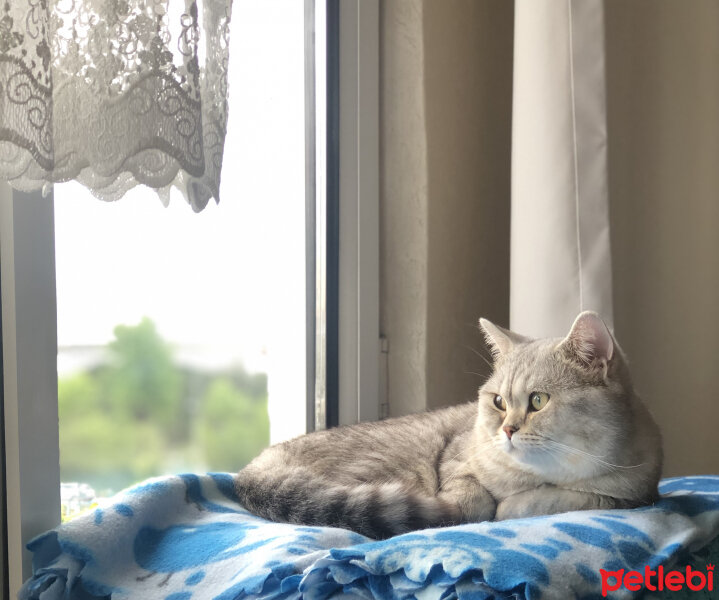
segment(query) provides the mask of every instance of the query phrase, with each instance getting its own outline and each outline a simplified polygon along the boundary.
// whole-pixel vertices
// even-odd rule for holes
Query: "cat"
[[[587,509],[631,508],[654,502],[662,464],[661,436],[655,421],[633,389],[625,357],[603,320],[593,311],[579,314],[566,338],[532,340],[480,318],[480,324],[494,359],[493,372],[481,387],[476,401],[419,414],[314,432],[268,448],[235,476],[239,501],[250,511],[269,520],[298,524],[343,527],[377,540],[421,528],[491,520],[501,520]]]

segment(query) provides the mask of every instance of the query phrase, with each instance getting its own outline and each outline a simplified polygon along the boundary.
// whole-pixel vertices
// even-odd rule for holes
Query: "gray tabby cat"
[[[494,372],[480,389],[477,401],[421,414],[311,433],[267,449],[236,476],[236,486],[242,505],[258,515],[275,521],[348,528],[373,538],[383,538],[416,529],[468,522],[506,519],[587,509],[629,508],[654,502],[662,464],[661,437],[656,424],[632,387],[626,360],[605,324],[596,313],[584,312],[577,317],[567,338],[531,340],[481,319],[480,324],[494,356]]]

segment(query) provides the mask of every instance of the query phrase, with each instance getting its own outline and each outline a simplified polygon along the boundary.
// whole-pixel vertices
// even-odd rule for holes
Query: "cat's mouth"
[[[514,460],[523,463],[530,462],[534,462],[534,457],[532,457],[532,450],[536,448],[536,444],[533,444],[531,438],[529,439],[524,438],[521,434],[516,433],[510,438],[503,434],[500,443],[502,449],[506,454],[511,455]]]
[[[504,451],[508,453],[515,452],[518,450],[517,443],[517,439],[513,440],[502,433],[501,432],[500,443]]]
[[[514,453],[517,460],[522,455],[530,457],[539,453],[543,456],[549,452],[542,440],[533,434],[527,433],[516,432],[510,438],[502,433],[502,439],[501,443],[504,449],[509,453]]]

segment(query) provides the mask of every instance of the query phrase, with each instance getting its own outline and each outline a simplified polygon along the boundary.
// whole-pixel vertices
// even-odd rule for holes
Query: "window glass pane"
[[[178,194],[165,209],[152,191],[139,187],[116,203],[102,203],[74,182],[55,186],[55,198],[58,311],[58,354],[61,472],[64,512],[74,513],[138,480],[167,472],[237,471],[264,446],[305,432],[305,268],[303,3],[295,0],[237,0],[233,6],[230,66],[230,112],[222,177],[221,202],[196,215]]]

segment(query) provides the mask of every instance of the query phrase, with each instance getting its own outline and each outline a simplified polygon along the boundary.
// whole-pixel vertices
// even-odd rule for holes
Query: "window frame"
[[[307,354],[313,359],[314,383],[308,397],[314,416],[314,430],[381,418],[380,405],[384,403],[380,366],[382,358],[379,322],[379,0],[320,0],[315,4],[317,32],[324,28],[327,37],[313,46],[316,90],[316,124],[313,128],[317,162],[314,184],[317,194],[308,193],[309,202],[316,202],[307,212],[315,215],[314,230],[316,243],[313,275],[309,275],[308,288],[314,286],[313,316],[315,325],[314,346]]]
[[[0,181],[0,282],[2,313],[2,391],[4,451],[4,493],[6,529],[3,533],[4,549],[4,586],[10,596],[15,598],[22,584],[31,574],[31,555],[25,546],[30,539],[60,524],[60,489],[57,387],[57,339],[53,197],[51,193],[45,198],[40,191],[26,193],[11,189],[7,183]]]
[[[380,293],[379,284],[379,0],[329,0],[329,4],[336,4],[337,50],[339,59],[336,63],[337,107],[337,128],[335,152],[338,157],[338,201],[337,344],[337,418],[340,425],[379,419],[381,402],[380,367],[381,356],[379,320]],[[333,28],[328,21],[328,33]]]

